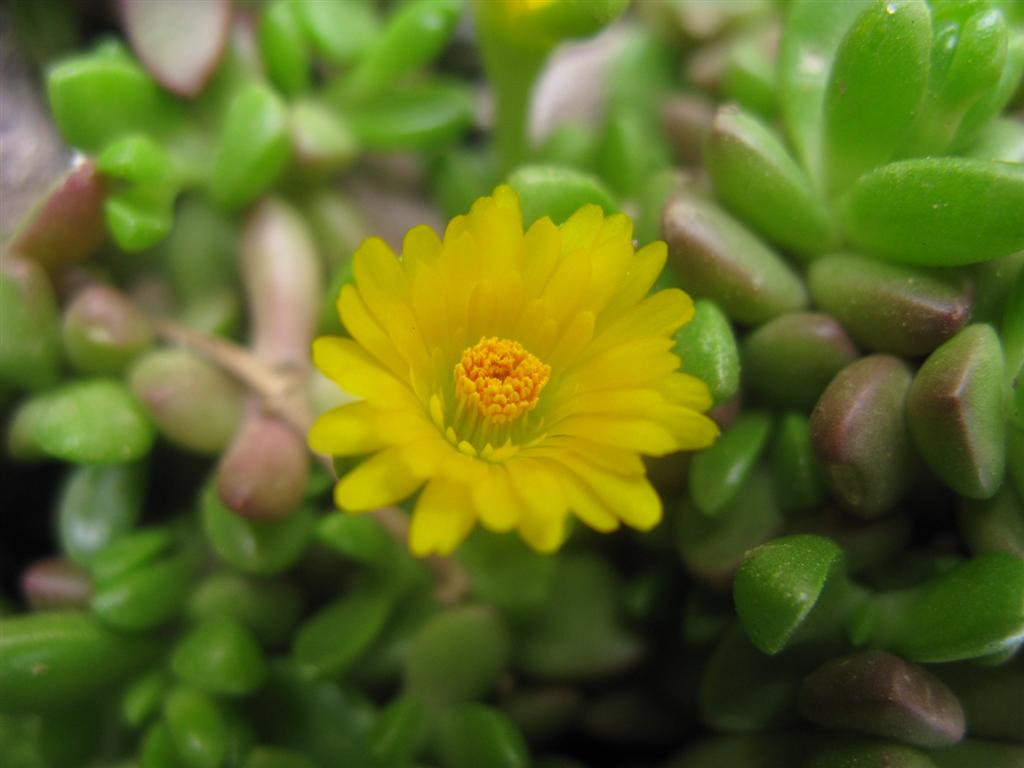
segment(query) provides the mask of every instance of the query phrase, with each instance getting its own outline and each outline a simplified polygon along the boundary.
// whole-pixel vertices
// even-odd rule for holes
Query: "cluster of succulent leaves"
[[[57,554],[24,569],[21,593],[30,608],[0,622],[0,763],[6,765],[291,768],[306,766],[560,767],[600,765],[1004,768],[1023,762],[1024,607],[1024,120],[1010,116],[1024,70],[1024,22],[1019,4],[970,0],[639,3],[625,25],[603,87],[606,107],[598,124],[565,124],[532,147],[499,115],[493,141],[481,141],[468,55],[453,38],[468,6],[479,14],[483,66],[500,100],[521,86],[501,65],[535,74],[558,38],[594,32],[625,5],[601,0],[576,27],[556,15],[521,39],[459,0],[236,3],[210,2],[180,29],[145,0],[121,4],[125,44],[111,39],[50,63],[44,87],[62,138],[86,154],[8,243],[0,285],[0,383],[9,420],[4,468],[62,480],[51,517]],[[578,528],[561,554],[540,557],[512,537],[476,532],[455,556],[467,591],[457,602],[438,592],[436,564],[414,560],[377,520],[330,511],[329,477],[277,422],[259,421],[242,386],[191,351],[162,345],[147,301],[208,338],[247,339],[272,365],[295,362],[261,334],[279,305],[339,333],[332,303],[364,227],[336,181],[375,170],[368,153],[412,152],[439,211],[454,215],[505,177],[521,194],[525,219],[564,218],[584,202],[634,214],[638,242],[665,237],[671,256],[662,284],[679,284],[697,299],[697,316],[677,337],[684,368],[709,382],[724,433],[711,450],[650,463],[668,518],[654,533],[603,538]],[[252,499],[225,494],[224,476],[275,477]],[[272,462],[234,451],[272,437]],[[52,526],[49,509],[23,510]]]

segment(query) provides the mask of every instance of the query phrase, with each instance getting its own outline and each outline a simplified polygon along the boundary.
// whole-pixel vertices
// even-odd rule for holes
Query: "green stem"
[[[506,176],[527,158],[530,150],[528,132],[529,115],[534,82],[543,64],[543,58],[539,57],[528,61],[504,60],[488,67],[490,80],[495,94],[496,104],[494,138],[499,171],[502,177]]]
[[[543,41],[512,37],[497,3],[485,3],[479,7],[478,24],[484,67],[495,98],[495,117],[494,142],[500,175],[504,177],[527,158],[529,150],[528,123],[533,85],[551,49],[551,44]]]

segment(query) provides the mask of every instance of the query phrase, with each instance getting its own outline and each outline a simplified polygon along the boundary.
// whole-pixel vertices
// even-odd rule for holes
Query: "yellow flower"
[[[504,185],[449,223],[442,240],[426,225],[411,229],[404,238],[401,259],[379,238],[368,239],[354,255],[354,283],[343,288],[337,306],[351,338],[322,337],[313,344],[314,362],[326,375],[360,400],[324,413],[312,427],[308,442],[315,452],[333,456],[369,456],[336,483],[335,501],[343,510],[358,512],[396,503],[419,491],[410,526],[410,547],[416,555],[452,552],[478,521],[493,532],[515,530],[538,551],[553,552],[564,540],[570,513],[598,531],[613,531],[621,522],[643,531],[657,524],[662,514],[660,498],[647,480],[640,454],[656,456],[709,445],[717,435],[716,425],[702,413],[712,404],[706,384],[679,369],[671,335],[694,315],[692,300],[676,288],[646,296],[666,260],[666,245],[659,241],[634,252],[631,221],[624,215],[604,216],[599,206],[586,205],[559,227],[544,217],[524,232],[518,197]]]

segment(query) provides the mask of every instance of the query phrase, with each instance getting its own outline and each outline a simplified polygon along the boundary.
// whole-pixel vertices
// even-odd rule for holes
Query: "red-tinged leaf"
[[[149,72],[164,87],[181,97],[193,97],[199,94],[215,71],[225,49],[231,18],[231,0],[203,0],[199,2],[184,2],[180,0],[121,0],[121,13],[126,34],[134,51]]]
[[[20,230],[10,243],[10,250],[40,263],[50,270],[84,260],[100,245],[106,235],[103,214],[104,183],[92,159],[88,159],[74,165],[40,202],[22,223]]]

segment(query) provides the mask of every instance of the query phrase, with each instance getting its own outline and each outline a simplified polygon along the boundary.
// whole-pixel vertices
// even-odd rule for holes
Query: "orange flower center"
[[[475,410],[495,424],[506,424],[514,421],[537,406],[541,391],[548,381],[551,369],[517,342],[495,337],[484,337],[475,345],[466,349],[455,369],[456,393],[463,405]]]

